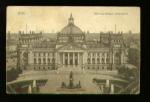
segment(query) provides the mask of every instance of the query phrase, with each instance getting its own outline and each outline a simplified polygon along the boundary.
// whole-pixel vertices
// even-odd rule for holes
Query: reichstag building
[[[71,68],[73,69],[86,70],[95,70],[95,71],[99,70],[99,71],[103,70],[107,71],[111,71],[115,70],[125,63],[125,58],[126,54],[125,45],[123,41],[123,36],[121,32],[119,33],[108,32],[106,33],[99,33],[100,35],[99,41],[88,41],[86,38],[86,33],[83,32],[79,27],[75,25],[73,16],[71,14],[68,20],[68,24],[59,32],[57,33],[57,37],[55,41],[48,40],[44,40],[43,37],[42,32],[40,33],[36,33],[30,32],[30,34],[25,34],[21,32],[19,32],[19,41],[17,46],[18,56],[18,67],[22,69],[23,70],[37,70],[35,71],[50,70],[65,69],[67,70]]]

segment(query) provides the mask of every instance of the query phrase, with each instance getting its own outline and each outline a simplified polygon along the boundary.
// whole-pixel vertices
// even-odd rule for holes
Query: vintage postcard
[[[6,93],[9,94],[139,94],[140,92],[140,8],[136,7],[98,6],[7,6],[6,33]]]

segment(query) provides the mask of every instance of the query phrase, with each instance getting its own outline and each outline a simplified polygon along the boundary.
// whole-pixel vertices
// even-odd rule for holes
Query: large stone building
[[[86,33],[85,33],[78,27],[74,24],[74,19],[71,14],[71,16],[68,20],[68,25],[63,28],[58,34],[57,32],[57,40],[55,41],[50,41],[42,39],[42,33],[36,34],[34,32],[30,32],[30,34],[19,34],[18,53],[18,67],[22,68],[24,70],[49,70],[62,69],[66,68],[67,69],[72,68],[76,69],[93,70],[110,70],[108,71],[114,70],[118,67],[125,63],[124,59],[125,57],[125,48],[123,40],[123,37],[121,32],[116,34],[112,32],[102,33],[100,33],[100,40],[98,41],[88,41],[86,38]]]

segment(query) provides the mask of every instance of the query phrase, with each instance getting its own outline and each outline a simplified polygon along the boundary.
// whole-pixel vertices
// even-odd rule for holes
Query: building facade
[[[125,63],[124,59],[126,55],[125,54],[125,48],[123,40],[123,37],[121,32],[116,34],[117,33],[110,32],[104,33],[100,33],[100,40],[98,41],[88,41],[86,38],[86,33],[85,33],[78,27],[74,24],[74,19],[71,14],[71,16],[68,20],[68,25],[63,28],[58,34],[57,32],[57,40],[55,41],[49,41],[42,39],[42,33],[36,34],[32,32],[29,34],[19,34],[19,41],[17,49],[18,53],[18,67],[19,67],[23,70],[54,70],[64,68],[76,68],[88,70],[110,70],[108,71],[114,70],[118,67],[119,67]]]

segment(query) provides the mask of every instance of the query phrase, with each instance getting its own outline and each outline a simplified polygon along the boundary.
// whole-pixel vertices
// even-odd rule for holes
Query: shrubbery
[[[7,71],[6,76],[7,83],[8,82],[15,80],[22,71],[19,69],[12,68],[11,70]]]

